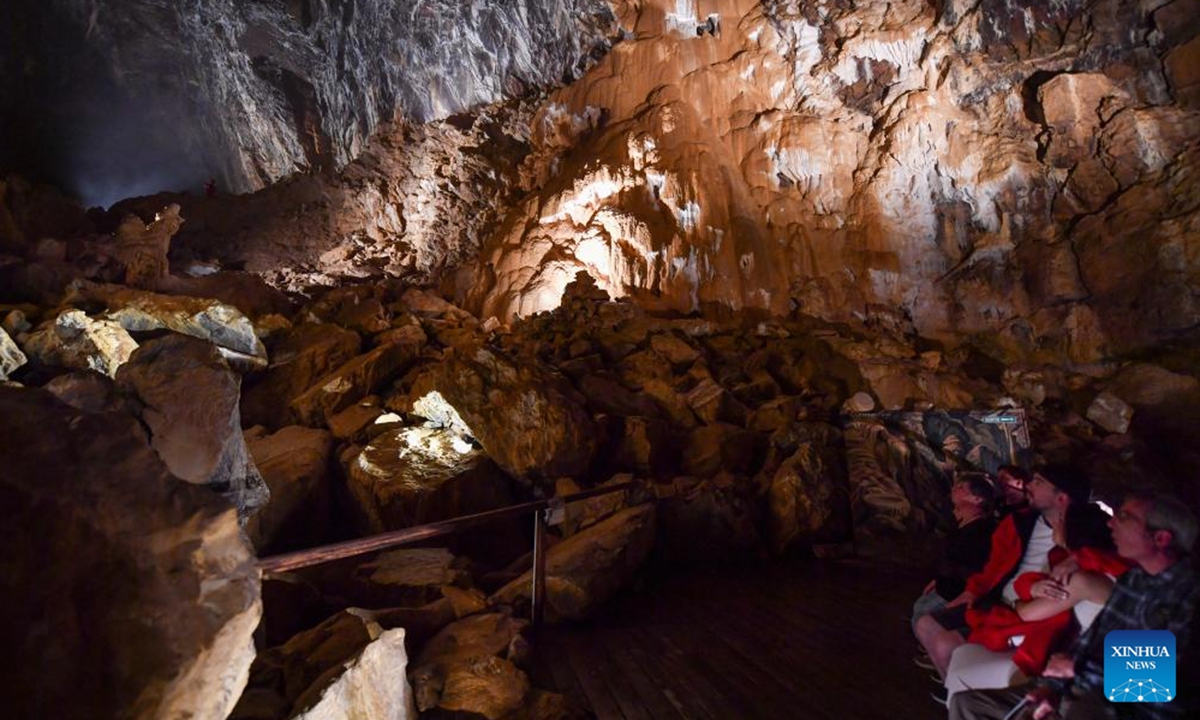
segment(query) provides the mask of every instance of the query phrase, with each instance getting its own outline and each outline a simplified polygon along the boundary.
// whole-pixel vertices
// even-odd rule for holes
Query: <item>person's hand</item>
[[[1047,578],[1034,583],[1030,589],[1030,593],[1033,598],[1045,598],[1053,600],[1064,600],[1069,598],[1070,594],[1066,587],[1056,580]]]
[[[975,594],[970,591],[965,591],[948,603],[946,607],[951,608],[963,605],[972,606],[976,599]]]
[[[1058,717],[1056,706],[1059,699],[1056,692],[1050,687],[1043,685],[1035,687],[1026,694],[1024,699],[1032,709],[1029,714],[1035,720],[1051,720]]]
[[[1074,661],[1071,656],[1061,653],[1055,653],[1049,660],[1043,673],[1043,676],[1053,678],[1070,679],[1074,679]]]
[[[937,581],[933,579],[926,585],[922,592],[922,595],[927,595],[935,590]]]
[[[1079,562],[1073,557],[1069,557],[1053,567],[1050,572],[1050,577],[1064,585],[1068,583],[1072,575],[1080,569]]]

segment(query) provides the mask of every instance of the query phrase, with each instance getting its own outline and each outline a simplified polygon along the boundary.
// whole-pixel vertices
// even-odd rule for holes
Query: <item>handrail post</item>
[[[534,514],[535,519],[531,600],[532,598],[531,619],[535,627],[541,625],[544,614],[545,586],[546,530],[546,510],[537,510]]]

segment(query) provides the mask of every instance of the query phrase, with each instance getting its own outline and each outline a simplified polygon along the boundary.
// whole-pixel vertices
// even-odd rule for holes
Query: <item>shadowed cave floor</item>
[[[601,615],[583,624],[544,627],[534,637],[534,682],[559,691],[592,708],[599,720],[729,720],[886,718],[899,720],[944,717],[946,711],[928,696],[935,684],[910,661],[917,648],[906,619],[912,602],[927,579],[920,571],[856,561],[811,561],[665,570],[614,600]]]

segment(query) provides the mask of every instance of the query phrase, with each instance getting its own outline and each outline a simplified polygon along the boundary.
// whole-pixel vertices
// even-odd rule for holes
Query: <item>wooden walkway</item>
[[[593,709],[598,720],[846,720],[851,719],[932,720],[945,717],[947,711],[928,696],[936,686],[911,660],[916,648],[906,615],[927,578],[909,570],[849,561],[810,561],[672,571],[616,598],[601,615],[585,623],[541,629],[534,637],[534,685],[554,689]]]

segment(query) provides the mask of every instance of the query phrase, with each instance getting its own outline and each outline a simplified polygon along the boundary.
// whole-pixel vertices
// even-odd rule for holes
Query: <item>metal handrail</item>
[[[431,538],[455,533],[467,528],[492,521],[534,512],[535,520],[532,605],[534,623],[540,623],[544,596],[545,538],[546,517],[542,511],[590,498],[627,490],[639,486],[639,482],[632,481],[610,486],[597,488],[559,497],[542,499],[485,512],[422,525],[260,559],[257,565],[264,575],[276,574],[368,553]]]

